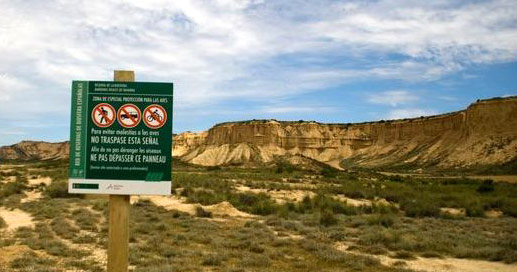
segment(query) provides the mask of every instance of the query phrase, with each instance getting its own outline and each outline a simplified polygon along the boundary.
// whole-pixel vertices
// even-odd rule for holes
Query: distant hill
[[[68,157],[69,149],[69,143],[68,141],[57,143],[51,143],[39,141],[22,141],[22,142],[9,146],[0,147],[0,160],[44,160],[63,159]]]
[[[204,132],[197,133],[189,132],[173,135],[173,156],[185,162],[206,166],[274,163],[280,159],[295,164],[324,163],[337,167],[350,167],[397,168],[401,167],[424,168],[430,167],[447,169],[478,168],[489,166],[503,166],[507,169],[517,169],[517,96],[476,101],[464,110],[440,115],[398,120],[370,122],[351,124],[327,124],[315,122],[297,121],[256,120],[221,123]],[[0,160],[39,160],[60,159],[68,157],[69,142],[55,143],[24,141],[14,145],[0,147]]]

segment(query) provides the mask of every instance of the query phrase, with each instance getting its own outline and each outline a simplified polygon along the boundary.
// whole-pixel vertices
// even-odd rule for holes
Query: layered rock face
[[[406,164],[445,167],[466,167],[474,165],[488,165],[504,163],[517,160],[517,97],[511,97],[477,101],[465,110],[441,115],[410,119],[352,124],[324,124],[313,122],[281,122],[270,120],[224,123],[215,126],[206,132],[180,134],[174,137],[173,155],[191,163],[203,165],[219,165],[252,162],[269,162],[283,156],[308,158],[333,165],[390,166]]]
[[[69,142],[53,143],[44,142],[36,141],[22,141],[22,142],[9,146],[0,147],[0,159],[5,160],[42,160],[63,159],[68,157],[69,149]]]
[[[262,120],[224,123],[215,126],[205,132],[198,133],[186,132],[173,137],[173,155],[187,162],[206,166],[215,165],[250,163],[268,163],[280,158],[287,159],[293,163],[304,163],[312,159],[332,165],[346,167],[355,165],[369,167],[410,165],[419,167],[434,166],[446,168],[461,168],[479,165],[517,164],[517,97],[484,100],[473,103],[465,110],[441,115],[409,119],[351,124],[325,124],[313,122],[281,122],[273,120]],[[24,141],[15,145],[0,147],[0,160],[39,160],[60,159],[68,157],[69,142],[55,143]]]

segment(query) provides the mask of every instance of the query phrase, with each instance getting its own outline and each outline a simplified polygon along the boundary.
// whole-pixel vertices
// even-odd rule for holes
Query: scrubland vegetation
[[[197,167],[175,162],[173,176],[173,196],[185,203],[199,203],[193,214],[158,206],[150,200],[140,199],[133,204],[131,212],[130,262],[132,271],[358,271],[409,271],[405,264],[417,258],[466,258],[508,263],[517,263],[517,184],[457,178],[418,179],[396,176],[386,176],[372,172],[347,173],[324,167],[307,171],[283,162],[271,168],[246,169],[235,167]],[[0,173],[2,179],[12,175],[16,181],[0,183],[0,207],[9,210],[17,209],[32,215],[34,226],[20,227],[13,231],[5,231],[9,223],[0,218],[0,253],[13,249],[19,250],[10,258],[0,258],[0,271],[104,271],[107,240],[107,199],[67,194],[67,166],[65,161],[35,163]],[[251,217],[215,216],[202,206],[217,204],[225,201],[230,203],[239,210],[251,214]],[[51,185],[37,184],[29,181],[42,176],[52,178]],[[32,201],[24,200],[28,191],[41,193],[41,197]],[[381,262],[379,255],[397,260],[392,266]]]

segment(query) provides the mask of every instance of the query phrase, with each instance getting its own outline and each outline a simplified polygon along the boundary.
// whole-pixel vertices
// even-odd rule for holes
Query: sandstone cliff
[[[0,147],[0,160],[42,160],[63,159],[68,157],[69,149],[69,142],[53,143],[44,142],[38,141],[22,141],[22,142],[9,146]]]
[[[184,161],[205,166],[248,163],[269,163],[281,158],[297,164],[314,160],[336,166],[394,167],[411,165],[417,167],[465,168],[483,165],[496,165],[511,164],[517,167],[517,97],[482,100],[472,104],[465,110],[440,115],[409,119],[351,124],[325,124],[314,122],[281,122],[274,120],[259,120],[218,124],[205,132],[197,133],[187,132],[174,136],[173,155]],[[69,142],[55,143],[24,141],[15,145],[0,147],[0,160],[42,160],[66,158],[68,154]]]
[[[291,159],[309,158],[336,166],[360,165],[370,167],[403,165],[426,166],[434,166],[446,168],[482,165],[494,165],[517,161],[517,97],[482,100],[472,104],[465,110],[441,115],[409,119],[351,124],[323,124],[315,122],[281,122],[274,120],[258,120],[242,122],[233,122],[218,124],[206,132],[198,133],[183,133],[174,137],[173,155],[180,157],[183,161],[203,165],[217,165],[252,162],[270,162],[280,157],[287,157]]]

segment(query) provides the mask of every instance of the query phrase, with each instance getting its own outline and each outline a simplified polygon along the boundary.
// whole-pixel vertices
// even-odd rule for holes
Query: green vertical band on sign
[[[73,81],[72,86],[72,102],[70,130],[70,141],[69,154],[70,158],[69,175],[72,178],[85,178],[85,159],[82,155],[86,152],[86,147],[83,143],[86,136],[85,128],[83,122],[85,122],[84,116],[87,114],[87,107],[86,103],[87,99],[87,82],[81,81]]]

